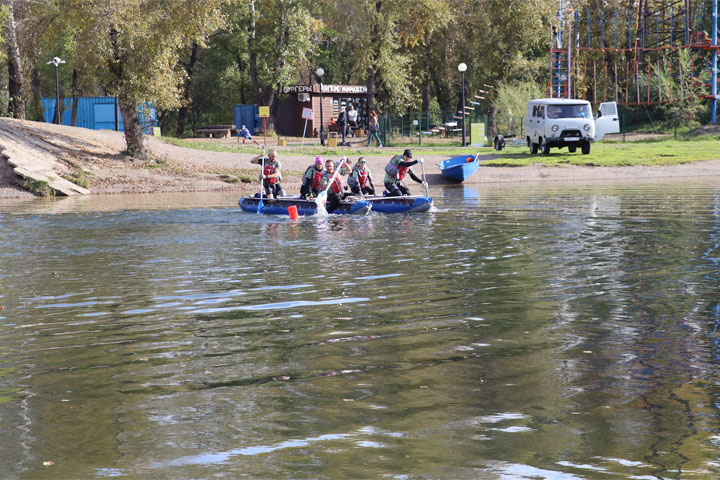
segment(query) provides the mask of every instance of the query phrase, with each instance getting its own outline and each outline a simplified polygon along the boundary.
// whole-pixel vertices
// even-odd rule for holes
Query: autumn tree
[[[110,2],[98,0],[69,0],[60,4],[64,19],[75,27],[78,46],[78,63],[83,71],[90,72],[103,79],[109,93],[117,96],[123,119],[128,154],[140,160],[146,160],[147,156],[136,109],[140,104],[151,102],[159,108],[180,108],[186,71],[178,67],[178,61],[183,50],[196,44],[204,47],[208,35],[223,24],[221,6],[225,0],[114,0]]]

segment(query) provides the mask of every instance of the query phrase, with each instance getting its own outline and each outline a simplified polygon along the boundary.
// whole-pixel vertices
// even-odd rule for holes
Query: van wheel
[[[550,153],[550,146],[543,140],[542,142],[541,140],[541,145],[542,155],[549,155]]]
[[[582,154],[585,155],[589,154],[591,145],[590,142],[585,142],[582,146]]]
[[[530,153],[533,154],[537,154],[539,145],[536,143],[530,143]]]
[[[569,146],[568,149],[569,153],[575,153],[577,148],[576,146]]]

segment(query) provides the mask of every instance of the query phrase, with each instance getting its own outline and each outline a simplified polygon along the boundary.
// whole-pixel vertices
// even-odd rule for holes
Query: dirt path
[[[89,173],[92,194],[105,194],[204,191],[237,191],[241,194],[257,190],[257,182],[246,183],[238,182],[238,169],[260,168],[249,163],[254,154],[210,152],[173,146],[153,137],[147,137],[147,148],[155,162],[145,164],[132,161],[122,153],[126,146],[122,132],[100,131],[4,118],[0,118],[0,133],[22,140],[21,147],[14,146],[16,155],[44,153],[55,156],[58,174],[68,174],[80,168]],[[526,167],[482,167],[466,184],[506,184],[568,182],[594,183],[679,178],[699,178],[720,176],[720,160],[673,166],[651,167],[582,167],[578,166],[546,167],[538,165]],[[287,192],[298,192],[300,175],[314,158],[304,155],[294,155],[280,146],[280,158],[285,176],[283,183]],[[0,198],[33,196],[16,186],[16,177],[4,159],[0,157]],[[383,148],[366,157],[377,186],[381,186],[384,166],[392,155],[402,153],[402,149]],[[425,155],[425,169],[430,185],[449,183],[441,177],[437,164],[447,156]],[[347,155],[354,163],[358,156],[350,147]]]

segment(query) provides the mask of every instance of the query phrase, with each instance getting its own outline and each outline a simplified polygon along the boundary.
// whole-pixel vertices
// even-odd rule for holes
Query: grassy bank
[[[547,165],[578,165],[591,166],[676,165],[690,162],[720,159],[720,139],[716,137],[705,137],[691,140],[676,140],[668,139],[619,143],[602,142],[593,144],[589,155],[583,155],[578,151],[570,154],[567,149],[551,149],[551,154],[547,156],[530,154],[526,146],[511,146],[500,152],[487,147],[433,146],[411,146],[416,157],[421,155],[450,156],[476,154],[479,150],[485,158],[483,164],[498,166],[524,166],[540,163]],[[406,146],[382,148],[351,147],[327,148],[316,145],[273,147],[286,154],[314,157],[315,155],[332,156],[349,155],[353,156],[390,155],[400,152]],[[192,140],[163,137],[164,141],[178,146],[208,151],[258,154],[259,147],[254,145]]]
[[[547,165],[620,166],[629,166],[638,165],[647,166],[674,165],[698,161],[715,160],[720,159],[720,140],[712,138],[704,138],[690,141],[678,140],[666,140],[646,142],[620,143],[593,143],[590,155],[582,155],[579,150],[575,153],[570,153],[565,149],[551,149],[550,156],[536,155],[530,155],[528,147],[511,147],[497,156],[492,160],[485,161],[484,164],[499,166],[526,166],[533,163],[541,163]]]

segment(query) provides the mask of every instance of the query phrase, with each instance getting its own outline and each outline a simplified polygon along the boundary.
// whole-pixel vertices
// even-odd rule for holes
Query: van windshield
[[[547,110],[547,118],[553,119],[570,118],[585,118],[589,119],[592,118],[590,107],[588,104],[579,104],[571,105],[564,104],[566,105],[548,105]]]

